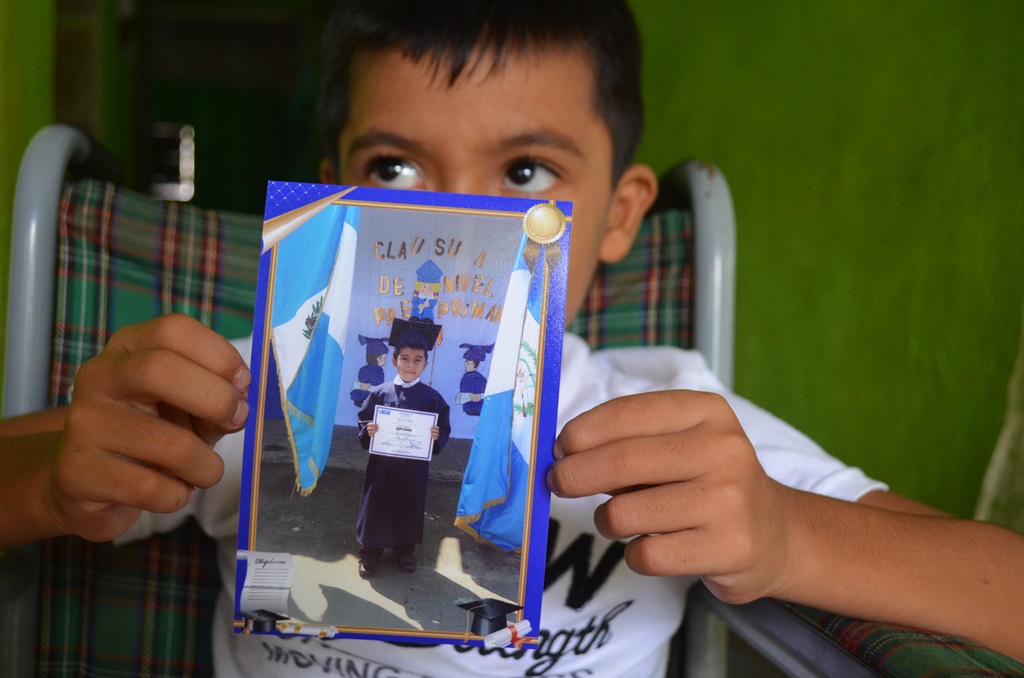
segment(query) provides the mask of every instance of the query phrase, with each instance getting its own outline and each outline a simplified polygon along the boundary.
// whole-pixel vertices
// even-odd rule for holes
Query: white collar
[[[393,381],[394,385],[400,387],[411,387],[419,383],[420,383],[420,377],[411,382],[406,382],[397,374]]]

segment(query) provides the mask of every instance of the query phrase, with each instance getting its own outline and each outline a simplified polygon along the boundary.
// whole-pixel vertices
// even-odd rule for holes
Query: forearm
[[[58,453],[61,435],[59,431],[47,431],[22,435],[9,435],[10,431],[5,425],[3,429],[4,437],[0,437],[0,462],[6,470],[0,476],[0,547],[33,541],[59,535],[64,533],[49,504],[51,472]]]
[[[62,429],[67,415],[67,407],[59,407],[0,420],[0,438],[15,436],[20,436],[49,431],[58,431]]]
[[[787,569],[789,573],[776,596],[860,618],[877,620],[963,636],[1024,661],[1024,638],[1011,622],[1024,604],[1024,572],[1018,565],[1024,561],[1024,536],[990,524],[843,502],[789,489],[786,500],[791,518],[788,554],[800,554]]]

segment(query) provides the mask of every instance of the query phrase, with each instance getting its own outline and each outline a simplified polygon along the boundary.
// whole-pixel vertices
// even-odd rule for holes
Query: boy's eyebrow
[[[577,143],[570,137],[551,130],[537,130],[539,131],[528,132],[505,139],[499,145],[503,150],[532,146],[544,146],[559,149],[570,153],[580,158],[584,157],[583,151]]]
[[[511,150],[532,146],[543,146],[562,150],[583,159],[584,154],[579,145],[569,136],[550,130],[538,130],[526,132],[501,140],[497,145],[497,150]],[[421,152],[425,150],[423,145],[411,138],[387,131],[371,129],[353,138],[346,152],[348,158],[363,150],[380,146],[389,146],[406,151]]]
[[[394,133],[372,129],[353,138],[347,150],[347,156],[349,157],[365,149],[380,146],[392,146],[400,149],[412,151],[423,151],[422,145],[411,139]]]

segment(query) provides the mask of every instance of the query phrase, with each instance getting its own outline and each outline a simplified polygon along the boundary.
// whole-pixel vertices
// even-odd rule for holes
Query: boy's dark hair
[[[480,361],[476,360],[468,360],[465,362],[472,362],[474,366],[474,369],[477,369],[479,367],[480,363]]]
[[[323,44],[323,69],[318,112],[320,132],[335,170],[340,170],[337,143],[349,115],[350,71],[355,54],[395,49],[414,60],[428,59],[441,74],[446,68],[449,85],[455,83],[479,50],[493,54],[492,68],[499,68],[507,56],[522,50],[583,50],[594,71],[594,108],[605,123],[613,141],[613,181],[631,164],[642,133],[643,109],[640,79],[641,49],[639,32],[626,0],[441,0],[430,2],[403,0],[342,0],[328,21]]]
[[[365,355],[366,365],[375,365],[380,357],[387,354],[368,353]]]

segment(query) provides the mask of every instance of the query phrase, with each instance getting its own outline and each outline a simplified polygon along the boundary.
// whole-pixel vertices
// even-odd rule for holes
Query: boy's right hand
[[[251,377],[243,359],[227,340],[195,320],[177,313],[121,329],[113,335],[101,353],[81,366],[49,484],[49,510],[64,532],[97,541],[113,539],[131,527],[142,510],[167,513],[179,509],[191,500],[196,487],[209,488],[221,478],[224,465],[212,446],[225,434],[242,428],[249,412],[246,395]]]

